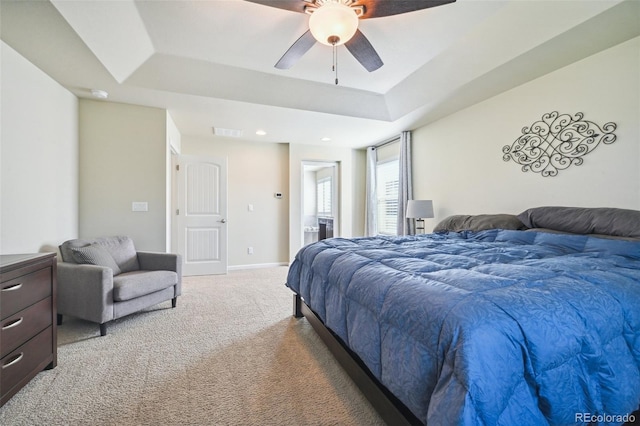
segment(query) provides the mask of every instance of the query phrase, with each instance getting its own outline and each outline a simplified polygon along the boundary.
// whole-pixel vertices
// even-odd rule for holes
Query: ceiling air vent
[[[234,129],[230,129],[215,127],[213,127],[213,131],[214,135],[219,136],[229,137],[233,137],[237,138],[242,137],[243,133],[243,130]]]

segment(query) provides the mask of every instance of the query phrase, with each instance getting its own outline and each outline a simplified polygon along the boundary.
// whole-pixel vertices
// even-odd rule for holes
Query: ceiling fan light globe
[[[357,30],[359,21],[355,11],[351,8],[341,3],[326,3],[314,11],[311,15],[309,22],[310,31],[316,40],[323,44],[331,46],[336,39],[335,45],[340,45],[349,41],[353,36]]]

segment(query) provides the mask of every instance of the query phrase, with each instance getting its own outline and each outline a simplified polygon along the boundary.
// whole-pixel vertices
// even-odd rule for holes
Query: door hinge
[[[177,165],[176,166],[176,170],[179,171],[179,167],[181,166]]]
[[[179,215],[179,209],[176,209],[176,215]]]

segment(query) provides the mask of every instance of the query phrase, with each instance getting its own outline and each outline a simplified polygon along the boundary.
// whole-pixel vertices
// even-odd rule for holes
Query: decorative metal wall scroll
[[[600,143],[611,144],[616,140],[616,135],[612,133],[616,130],[616,124],[611,122],[604,124],[601,129],[597,124],[583,119],[584,114],[580,112],[576,113],[573,117],[569,114],[560,114],[555,111],[543,115],[541,121],[536,121],[529,127],[524,127],[522,131],[523,135],[517,138],[512,145],[506,145],[502,148],[504,161],[512,160],[521,165],[523,172],[532,171],[546,177],[557,175],[559,170],[563,170],[572,165],[580,166],[583,162],[583,157],[595,149]]]

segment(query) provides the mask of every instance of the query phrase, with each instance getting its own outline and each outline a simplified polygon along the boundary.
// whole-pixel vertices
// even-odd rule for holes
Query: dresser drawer
[[[47,267],[16,278],[0,283],[0,314],[2,318],[6,318],[47,297],[51,296],[52,292],[52,267]]]
[[[53,318],[51,297],[48,297],[0,322],[0,359],[41,331],[52,324]]]
[[[0,365],[0,387],[3,396],[8,393],[13,393],[13,388],[26,378],[30,379],[32,377],[43,368],[42,364],[47,360],[49,363],[52,356],[52,328],[51,326],[44,330],[20,347],[2,358]]]

